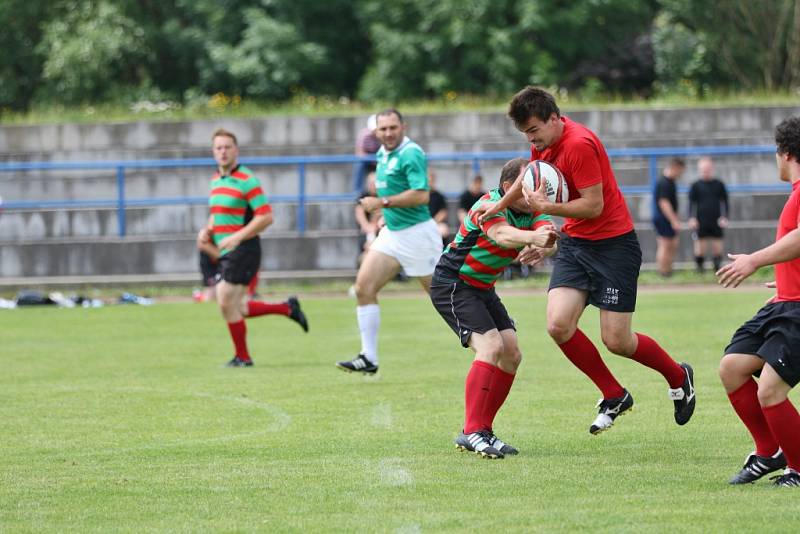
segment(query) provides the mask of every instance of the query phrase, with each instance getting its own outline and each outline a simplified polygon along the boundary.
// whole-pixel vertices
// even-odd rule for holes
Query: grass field
[[[753,314],[767,296],[766,291],[695,291],[641,293],[634,327],[658,339],[674,356],[694,364],[699,404],[694,418],[686,427],[676,427],[662,377],[632,362],[608,355],[607,363],[636,398],[635,410],[602,436],[591,436],[587,431],[598,395],[591,383],[574,369],[545,335],[543,294],[509,296],[503,300],[519,325],[524,359],[514,389],[495,423],[498,434],[521,449],[521,455],[494,462],[455,452],[452,442],[463,419],[463,381],[471,359],[425,299],[397,296],[382,301],[381,370],[376,379],[350,375],[335,370],[333,361],[354,355],[359,345],[352,299],[303,299],[312,328],[309,335],[279,316],[248,321],[250,345],[257,365],[249,370],[220,367],[232,352],[225,327],[213,305],[181,304],[90,309],[22,309],[0,312],[0,531],[144,532],[148,531],[381,532],[795,532],[797,494],[763,482],[743,488],[725,484],[751,449],[750,439],[730,408],[716,374],[720,354],[734,329]],[[581,323],[588,335],[598,340],[597,313],[590,308]]]

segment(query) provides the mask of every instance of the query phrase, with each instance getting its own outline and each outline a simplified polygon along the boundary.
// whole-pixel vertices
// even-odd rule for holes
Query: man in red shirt
[[[633,398],[607,368],[594,344],[577,326],[586,305],[591,304],[600,309],[601,338],[606,348],[615,354],[630,358],[662,374],[669,385],[668,395],[674,402],[674,416],[677,424],[685,425],[694,413],[695,399],[692,367],[685,363],[678,364],[651,337],[631,331],[632,317],[635,307],[641,258],[641,250],[627,206],[619,188],[604,147],[598,137],[586,127],[562,116],[553,96],[546,91],[529,86],[515,95],[510,104],[508,115],[531,144],[531,160],[545,160],[560,169],[568,184],[570,202],[550,203],[542,188],[533,192],[523,191],[521,174],[513,188],[483,217],[491,216],[524,195],[533,211],[564,218],[563,235],[555,260],[548,293],[547,314],[547,331],[568,359],[594,382],[603,395],[599,405],[599,412],[589,429],[590,433],[597,434],[611,427],[616,418],[632,408]]]
[[[761,266],[775,265],[776,283],[767,285],[776,288],[776,295],[749,320],[735,332],[720,365],[719,374],[733,408],[750,433],[755,444],[755,451],[748,456],[742,469],[730,480],[731,484],[750,483],[773,471],[785,468],[784,475],[773,477],[775,486],[788,487],[800,486],[800,416],[788,398],[789,391],[800,382],[800,229],[800,116],[784,120],[776,129],[776,157],[780,180],[792,183],[792,192],[780,215],[775,243],[750,254],[728,254],[732,262],[717,271],[719,283],[726,287],[736,287]],[[757,383],[752,376],[760,377]]]

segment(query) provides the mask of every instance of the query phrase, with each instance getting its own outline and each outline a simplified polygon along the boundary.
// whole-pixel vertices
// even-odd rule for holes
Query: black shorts
[[[510,329],[515,329],[515,325],[494,289],[479,289],[471,286],[460,280],[453,281],[451,277],[437,279],[438,268],[434,273],[431,287],[430,296],[434,306],[453,331],[457,334],[463,347],[469,347],[469,339],[472,333],[484,334],[489,331],[495,329],[499,331]]]
[[[256,239],[255,246],[251,244],[253,240],[244,243],[232,251],[220,257],[218,262],[219,270],[217,277],[218,280],[224,280],[229,283],[239,285],[248,285],[255,274],[259,271],[261,262],[261,250],[260,245]]]
[[[698,220],[698,228],[694,233],[694,238],[723,238],[723,230],[719,225],[717,219],[711,220]]]
[[[587,303],[602,309],[617,312],[633,312],[635,308],[641,259],[641,249],[635,231],[611,238],[593,241],[562,235],[555,258],[549,288],[568,287],[588,292]]]
[[[201,251],[199,254],[199,262],[202,279],[203,287],[212,287],[217,283],[218,265],[209,255]]]
[[[661,237],[670,238],[675,237],[677,234],[669,220],[663,217],[657,217],[653,219],[653,222],[656,234]]]
[[[753,318],[743,324],[734,334],[730,343],[725,350],[725,354],[749,354],[758,356],[771,366],[786,383],[793,387],[800,382],[800,302],[785,301],[768,304],[761,308]]]

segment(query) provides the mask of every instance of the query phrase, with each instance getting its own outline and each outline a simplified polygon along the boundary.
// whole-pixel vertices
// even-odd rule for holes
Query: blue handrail
[[[216,162],[211,158],[187,158],[181,159],[40,162],[10,162],[0,163],[0,172],[72,170],[116,170],[117,194],[116,199],[11,201],[3,203],[2,208],[8,210],[91,208],[117,208],[119,236],[126,236],[126,207],[173,205],[205,205],[207,197],[170,197],[129,199],[125,196],[126,169],[194,168],[199,167],[214,168]],[[271,203],[297,203],[297,226],[300,233],[304,233],[306,228],[306,207],[307,203],[346,201],[353,201],[359,193],[355,183],[352,191],[344,193],[311,195],[306,193],[306,169],[308,165],[361,164],[371,162],[375,158],[350,155],[319,155],[315,156],[289,156],[247,157],[239,159],[242,164],[263,166],[292,165],[298,168],[298,193],[294,195],[275,195],[269,197]],[[775,152],[775,145],[732,145],[726,146],[665,147],[608,149],[608,155],[613,158],[635,158],[648,160],[649,186],[621,186],[624,194],[646,194],[651,192],[659,176],[657,161],[658,157],[683,156],[768,154]],[[507,160],[517,157],[529,157],[528,151],[498,151],[492,152],[438,153],[428,155],[428,161],[471,161],[473,173],[479,174],[481,161]],[[734,193],[775,192],[785,190],[780,185],[748,184],[729,185],[729,190]]]

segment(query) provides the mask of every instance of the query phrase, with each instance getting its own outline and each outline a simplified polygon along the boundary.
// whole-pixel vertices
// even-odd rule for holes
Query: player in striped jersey
[[[235,349],[235,355],[226,365],[232,367],[248,367],[253,365],[247,346],[245,318],[271,314],[284,315],[297,322],[307,333],[308,324],[297,299],[293,297],[282,303],[269,303],[246,299],[248,284],[259,270],[261,262],[261,249],[259,236],[273,221],[272,212],[258,180],[249,169],[238,163],[238,144],[234,133],[219,128],[212,137],[213,154],[219,169],[212,180],[209,200],[210,214],[207,227],[199,233],[199,241],[212,240],[219,251],[219,279],[216,289],[218,305],[227,324]]]
[[[516,158],[503,166],[499,187],[480,198],[465,217],[453,242],[448,245],[440,259],[433,274],[430,295],[435,308],[459,337],[462,345],[472,349],[475,355],[465,386],[465,420],[462,432],[454,442],[459,449],[474,452],[486,458],[502,458],[508,454],[518,454],[516,449],[497,438],[493,431],[493,419],[508,395],[521,359],[514,323],[496,293],[494,286],[504,269],[524,250],[521,260],[533,264],[554,252],[557,235],[549,216],[532,212],[523,198],[506,209],[479,223],[476,209],[485,202],[497,202],[512,185],[528,162],[522,158]]]

